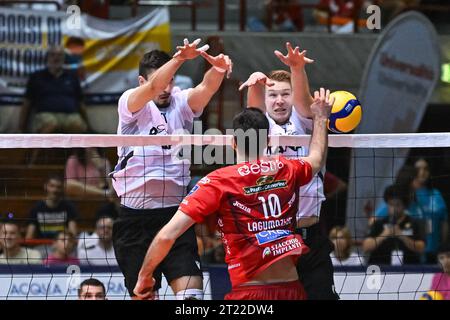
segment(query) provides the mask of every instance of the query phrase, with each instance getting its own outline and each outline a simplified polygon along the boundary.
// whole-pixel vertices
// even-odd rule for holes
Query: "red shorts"
[[[281,283],[277,283],[265,285],[245,285],[236,287],[232,289],[232,291],[225,296],[225,300],[306,300],[306,293],[301,282],[297,280],[289,282]]]

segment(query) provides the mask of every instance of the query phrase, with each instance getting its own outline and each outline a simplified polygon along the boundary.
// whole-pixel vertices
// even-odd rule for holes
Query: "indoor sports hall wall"
[[[303,33],[299,34],[285,33],[247,33],[225,32],[219,34],[223,40],[226,53],[230,55],[235,63],[233,70],[232,78],[238,80],[245,80],[248,75],[256,70],[267,71],[277,67],[283,67],[272,52],[276,49],[282,49],[283,44],[288,41],[308,49],[308,55],[315,59],[316,63],[307,67],[311,88],[321,86],[353,92],[358,92],[360,83],[364,68],[371,50],[377,39],[377,35],[373,34],[339,35]],[[116,105],[106,104],[108,105],[88,105],[88,114],[95,130],[101,133],[112,133],[116,132],[117,118]],[[17,106],[9,105],[0,105],[0,133],[17,132],[18,122],[18,111]],[[203,68],[203,62],[200,58],[185,64],[178,73],[191,76],[196,84],[200,80]],[[192,39],[200,37],[206,40],[208,34],[203,32],[190,32],[184,33],[172,32],[172,47],[178,45],[186,37]],[[450,95],[448,88],[438,85],[429,103],[450,103]],[[442,61],[450,61],[450,36],[440,36]],[[232,102],[238,103],[238,94],[231,96],[226,96],[225,99]]]

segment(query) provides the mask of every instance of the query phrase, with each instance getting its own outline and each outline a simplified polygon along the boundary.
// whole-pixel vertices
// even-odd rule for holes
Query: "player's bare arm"
[[[299,47],[292,48],[291,44],[288,42],[286,43],[287,53],[285,56],[278,50],[273,51],[280,61],[290,68],[293,99],[293,103],[294,107],[299,114],[304,117],[309,118],[313,117],[310,107],[314,100],[310,93],[309,82],[305,69],[305,65],[315,61],[306,57],[306,50],[300,51]]]
[[[274,85],[274,82],[267,77],[264,73],[260,72],[255,72],[250,75],[250,77],[240,86],[239,91],[241,91],[245,88],[248,88],[247,97],[247,107],[259,108],[262,112],[266,111],[264,95],[265,93],[265,86],[270,87]]]
[[[330,97],[330,91],[320,87],[320,91],[315,91],[314,96],[314,101],[310,108],[313,115],[313,129],[310,146],[309,156],[304,158],[304,159],[311,164],[313,176],[325,165],[328,145],[328,135],[327,122],[335,99]]]
[[[183,211],[178,210],[171,220],[161,229],[150,245],[139,273],[137,283],[133,291],[140,300],[151,299],[153,296],[153,286],[155,282],[153,275],[154,271],[157,267],[167,255],[178,237],[187,231],[195,222],[192,218],[182,212]]]
[[[220,54],[214,57],[202,51],[201,54],[212,66],[205,74],[201,83],[191,90],[188,95],[188,104],[193,111],[194,112],[201,112],[209,102],[212,97],[219,89],[225,75],[226,73],[228,78],[231,73],[233,64],[228,55]]]
[[[185,38],[183,46],[177,46],[177,50],[172,59],[165,64],[150,75],[147,81],[131,93],[128,99],[128,110],[133,113],[142,109],[146,104],[146,103],[155,98],[173,81],[174,76],[177,71],[185,61],[193,59],[199,56],[204,51],[210,47],[206,45],[200,48],[197,47],[201,40],[197,39],[191,43]]]

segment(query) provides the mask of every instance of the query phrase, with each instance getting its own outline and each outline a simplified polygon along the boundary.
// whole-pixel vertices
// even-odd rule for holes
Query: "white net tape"
[[[232,139],[232,135],[176,135],[154,136],[121,135],[107,134],[70,134],[0,134],[0,148],[60,148],[83,147],[103,147],[126,146],[163,145],[172,145],[176,144],[191,145],[231,145]],[[450,147],[450,133],[409,133],[407,134],[361,134],[329,135],[329,147],[366,148],[416,148],[439,147]],[[279,145],[300,146],[309,145],[310,135],[297,135],[295,136],[272,136],[271,139],[276,139]]]

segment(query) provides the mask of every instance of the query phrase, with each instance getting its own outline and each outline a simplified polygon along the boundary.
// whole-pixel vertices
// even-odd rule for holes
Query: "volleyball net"
[[[112,172],[119,168],[131,150],[135,151],[133,156],[154,157],[143,161],[148,165],[170,163],[167,157],[191,170],[183,170],[183,192],[172,197],[181,200],[197,181],[215,169],[235,163],[232,135],[184,135],[160,136],[0,134],[0,205],[2,217],[0,236],[0,299],[77,299],[79,284],[85,279],[94,277],[105,283],[107,299],[129,299],[123,280],[111,247],[112,226],[118,214],[120,202],[113,189]],[[344,299],[418,299],[431,290],[433,276],[441,270],[436,252],[444,235],[448,213],[446,204],[450,198],[449,176],[450,172],[450,134],[444,133],[413,134],[330,135],[327,165],[327,172],[323,178],[326,199],[321,208],[319,224],[323,234],[329,235],[337,248],[334,253],[336,292]],[[407,214],[414,220],[408,225],[402,225],[405,237],[423,241],[423,250],[405,251],[399,240],[387,241],[377,260],[372,258],[364,243],[366,238],[379,236],[383,219],[395,225],[384,202],[385,190],[391,185],[407,185],[409,181],[413,195],[408,195]],[[204,276],[205,299],[221,299],[230,287],[222,244],[216,228],[217,221],[212,220],[195,227]],[[271,144],[292,149],[309,145],[310,136],[271,136]],[[161,171],[134,178],[171,180],[173,172],[169,166]],[[159,299],[172,299],[176,298],[164,279]],[[138,151],[149,146],[167,151],[152,153]],[[163,188],[152,192],[152,198],[164,197]],[[116,147],[124,149],[119,160]],[[422,169],[421,158],[425,160],[428,169]],[[420,187],[416,185],[420,179],[426,179]],[[138,199],[143,205],[148,199]]]

